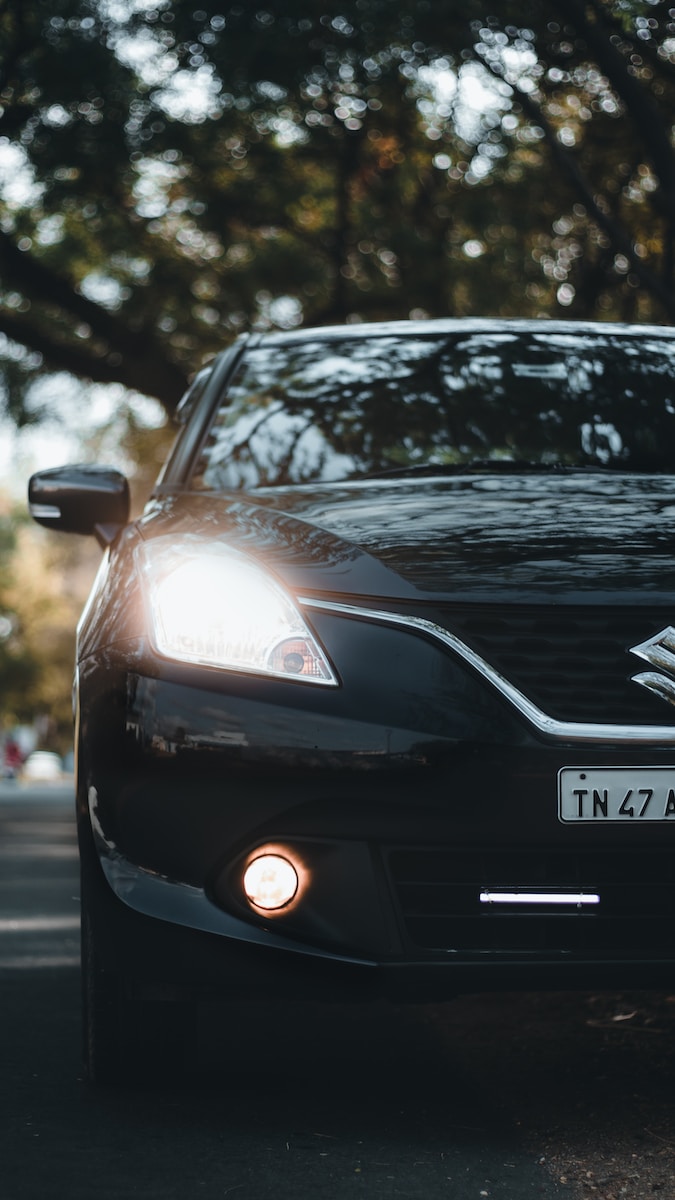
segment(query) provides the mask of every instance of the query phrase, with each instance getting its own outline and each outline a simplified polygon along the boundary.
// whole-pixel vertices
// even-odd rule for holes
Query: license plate
[[[603,768],[565,767],[560,770],[558,778],[558,812],[562,822],[596,822],[675,821],[675,767],[637,767]]]

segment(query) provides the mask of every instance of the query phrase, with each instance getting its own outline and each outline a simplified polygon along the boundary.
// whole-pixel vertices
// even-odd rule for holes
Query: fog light
[[[272,910],[283,908],[294,898],[298,888],[298,874],[292,863],[280,855],[272,854],[263,854],[251,862],[245,871],[243,879],[244,890],[250,903],[261,909]]]

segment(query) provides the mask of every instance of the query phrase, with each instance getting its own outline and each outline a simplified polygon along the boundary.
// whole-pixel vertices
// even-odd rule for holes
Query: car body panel
[[[674,978],[675,820],[562,822],[558,816],[557,781],[563,768],[624,770],[632,788],[647,768],[675,766],[675,685],[668,664],[668,631],[675,622],[675,476],[667,472],[495,465],[216,492],[194,483],[216,405],[250,346],[278,347],[324,341],[329,354],[345,330],[252,336],[226,355],[203,378],[186,427],[143,515],[112,538],[79,628],[77,674],[78,816],[88,890],[105,916],[102,953],[110,970],[131,972],[145,983],[187,987],[209,980],[228,992],[258,995],[260,986],[334,995],[341,979],[357,994],[388,990],[421,998],[471,987],[648,985]],[[152,605],[145,582],[149,548],[172,543],[187,557],[220,547],[254,562],[288,595],[335,672],[329,685],[186,661],[158,652]],[[608,336],[675,345],[669,331],[564,324],[472,322],[406,324],[411,337],[438,330],[567,337],[571,344]],[[260,911],[245,896],[246,866],[262,853],[286,855],[298,870],[298,893],[278,911]],[[389,326],[376,326],[348,336],[388,336]],[[661,679],[663,695],[638,677],[651,673]]]
[[[261,489],[246,498],[190,493],[159,499],[138,527],[144,539],[166,533],[224,540],[260,558],[297,593],[329,592],[337,595],[482,601],[498,599],[504,603],[637,604],[646,598],[668,604],[675,590],[675,564],[672,556],[675,510],[675,478],[572,471],[559,474],[512,477],[476,474],[465,478],[381,480],[329,486]]]

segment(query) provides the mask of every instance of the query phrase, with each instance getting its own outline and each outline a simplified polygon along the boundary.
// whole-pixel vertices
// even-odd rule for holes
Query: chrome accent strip
[[[578,907],[586,905],[596,905],[600,903],[600,896],[596,893],[577,893],[520,892],[483,891],[480,894],[480,902],[485,904],[562,905],[573,905]]]
[[[29,511],[31,516],[37,520],[53,520],[60,519],[62,515],[61,510],[58,506],[54,505],[35,503],[29,503]]]
[[[434,623],[423,618],[314,598],[301,596],[296,599],[304,607],[341,615],[346,617],[393,625],[430,638],[448,648],[465,662],[484,679],[525,718],[535,731],[553,742],[589,745],[610,743],[634,746],[656,745],[660,744],[675,745],[675,726],[625,725],[562,721],[551,717],[541,710],[479,655],[454,635]]]

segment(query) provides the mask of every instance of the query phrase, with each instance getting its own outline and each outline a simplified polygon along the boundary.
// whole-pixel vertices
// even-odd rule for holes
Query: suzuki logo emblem
[[[675,628],[669,626],[650,639],[634,647],[630,648],[629,652],[645,660],[660,670],[643,672],[632,677],[632,680],[658,695],[667,702],[675,705]]]

